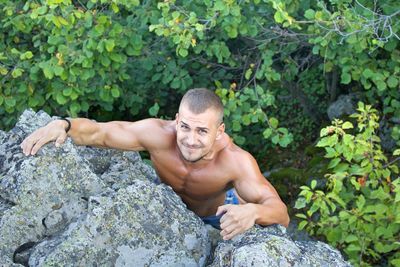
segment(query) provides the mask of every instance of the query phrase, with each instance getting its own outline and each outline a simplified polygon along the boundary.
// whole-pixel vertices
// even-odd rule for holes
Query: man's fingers
[[[236,225],[232,224],[229,224],[225,225],[220,225],[221,227],[221,233],[220,231],[221,236],[225,236],[229,234],[234,231],[237,227]]]
[[[35,143],[34,142],[35,138],[34,136],[30,136],[24,140],[21,145],[22,149],[23,149],[23,153],[27,156],[31,153],[32,147],[33,147]]]
[[[65,142],[67,135],[65,134],[66,135],[62,135],[57,138],[55,142],[55,146],[58,147]]]
[[[218,207],[216,214],[216,216],[219,216],[227,212],[229,208],[232,205],[230,204],[226,204],[228,205],[223,205]]]
[[[40,148],[49,141],[45,140],[47,139],[42,138],[38,140],[32,148],[30,155],[31,153],[31,155],[35,155]]]
[[[239,229],[237,228],[230,233],[223,236],[224,241],[225,240],[228,240],[241,233],[242,231]]]

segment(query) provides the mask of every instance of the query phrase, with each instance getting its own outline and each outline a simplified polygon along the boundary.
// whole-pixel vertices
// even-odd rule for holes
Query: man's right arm
[[[137,151],[150,149],[147,147],[157,146],[160,139],[161,121],[154,119],[149,119],[133,122],[114,121],[105,123],[99,123],[86,119],[80,118],[78,119],[71,119],[71,127],[67,135],[66,130],[68,123],[64,120],[56,120],[51,122],[47,125],[37,130],[30,135],[21,143],[21,147],[25,155],[35,155],[40,148],[48,142],[55,141],[55,145],[58,146],[63,143],[69,135],[77,145],[87,145],[99,147],[103,147]]]

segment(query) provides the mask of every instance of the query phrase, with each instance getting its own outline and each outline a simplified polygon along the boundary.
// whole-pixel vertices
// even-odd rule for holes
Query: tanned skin
[[[193,212],[200,216],[223,215],[221,219],[221,236],[226,240],[230,239],[236,235],[242,233],[256,224],[264,225],[279,224],[287,227],[289,222],[286,205],[282,201],[274,188],[262,175],[255,159],[247,152],[235,145],[224,131],[225,127],[223,123],[219,123],[218,115],[213,108],[207,109],[204,113],[195,114],[183,103],[174,121],[169,121],[157,119],[147,119],[135,122],[128,122],[116,121],[104,123],[99,123],[86,119],[71,119],[72,126],[68,134],[76,144],[135,151],[147,150],[150,154],[155,170],[163,182],[171,186]],[[35,155],[40,148],[48,142],[55,141],[55,146],[60,146],[67,137],[65,130],[68,122],[61,120],[56,120],[30,134],[22,143],[21,147],[25,155]],[[241,205],[224,205],[225,192],[233,186],[240,199]]]

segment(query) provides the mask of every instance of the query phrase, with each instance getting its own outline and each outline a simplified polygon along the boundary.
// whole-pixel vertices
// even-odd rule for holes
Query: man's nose
[[[194,132],[190,132],[188,135],[188,137],[187,141],[188,145],[195,145],[196,141],[196,136]]]

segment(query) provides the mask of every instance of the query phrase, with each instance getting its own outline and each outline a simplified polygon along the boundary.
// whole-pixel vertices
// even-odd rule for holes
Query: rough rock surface
[[[327,113],[330,120],[332,120],[336,118],[340,118],[345,115],[349,115],[354,113],[356,112],[358,96],[355,94],[350,94],[346,95],[340,95],[337,100],[330,105],[327,110]]]
[[[193,266],[204,265],[209,254],[210,244],[206,227],[199,218],[189,211],[179,197],[166,185],[157,183],[157,177],[152,169],[143,163],[137,153],[79,147],[74,146],[69,139],[62,147],[58,148],[51,144],[47,145],[35,156],[24,157],[19,146],[25,136],[35,129],[48,123],[51,119],[47,114],[25,111],[15,128],[8,133],[1,132],[0,138],[0,262],[4,265],[54,266],[59,264],[70,266],[141,266],[145,265],[154,266],[171,265]]]
[[[205,226],[195,214],[187,209],[185,205],[169,186],[161,184],[153,169],[143,162],[137,152],[125,152],[76,146],[69,140],[58,149],[51,143],[42,148],[36,156],[24,157],[19,145],[25,137],[34,130],[46,124],[53,119],[43,112],[36,113],[29,110],[24,112],[16,126],[9,132],[0,131],[0,266],[203,266],[207,265],[216,266],[348,266],[341,256],[339,252],[320,242],[293,241],[282,227],[274,226],[264,228],[256,227],[230,241],[221,241],[217,231]],[[216,247],[214,253],[211,247]]]
[[[325,266],[329,267],[346,266],[351,266],[345,262],[339,252],[326,244],[316,241],[293,241],[290,236],[286,234],[285,228],[281,226],[276,226],[264,227],[256,226],[251,229],[245,234],[240,235],[227,242],[220,242],[214,252],[214,260],[209,266],[215,267],[230,266],[236,267],[243,266],[281,266],[279,267],[294,266],[298,267],[307,266]]]

